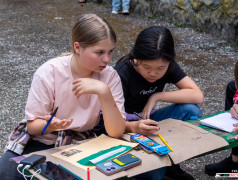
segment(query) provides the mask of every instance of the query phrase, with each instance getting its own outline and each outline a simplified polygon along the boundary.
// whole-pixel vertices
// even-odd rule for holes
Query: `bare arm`
[[[100,103],[102,108],[104,123],[108,134],[113,137],[118,138],[122,136],[125,130],[125,120],[122,116],[113,98],[110,90],[108,86],[107,87],[106,85],[105,90],[98,94]]]
[[[104,121],[105,127],[107,132],[111,137],[118,138],[122,136],[125,130],[125,120],[122,116],[114,100],[111,92],[110,89],[104,82],[92,79],[86,78],[81,78],[76,80],[75,80],[73,84],[74,86],[73,91],[74,91],[77,98],[78,98],[83,94],[97,94],[100,102],[103,114]]]
[[[159,130],[158,123],[159,125],[159,123],[153,120],[147,119],[146,120],[142,120],[136,121],[126,122],[126,132],[141,133],[139,134],[147,135],[151,134]],[[156,126],[148,126],[152,124]]]
[[[154,98],[158,101],[168,102],[175,103],[189,103],[198,104],[202,104],[204,100],[204,98],[203,94],[199,88],[192,79],[191,79],[187,76],[185,77],[177,83],[175,84],[178,88],[179,89],[174,91],[168,92],[164,92],[156,93],[155,95],[156,97]]]
[[[27,130],[29,134],[34,135],[41,135],[42,131],[47,123],[51,116],[49,115],[48,115],[43,118],[45,119],[41,119],[29,120],[27,122]],[[69,127],[73,120],[73,118],[72,118],[69,120],[65,119],[61,120],[55,117],[54,117],[44,133],[45,134],[47,134],[59,129],[64,129],[68,127]]]
[[[203,93],[201,91],[194,81],[187,76],[185,77],[177,83],[175,84],[178,88],[178,90],[167,92],[159,92],[152,95],[149,99],[145,107],[144,108],[142,113],[144,117],[148,118],[150,115],[150,113],[158,101],[174,103],[186,103],[199,104],[203,103],[204,99]]]

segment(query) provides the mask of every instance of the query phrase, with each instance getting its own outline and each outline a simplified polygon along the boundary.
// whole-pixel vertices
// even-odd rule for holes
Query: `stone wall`
[[[171,21],[176,22],[183,25],[188,25],[212,34],[215,36],[222,36],[224,39],[236,41],[238,44],[238,0],[131,0],[131,11],[143,15],[152,15],[158,18]]]

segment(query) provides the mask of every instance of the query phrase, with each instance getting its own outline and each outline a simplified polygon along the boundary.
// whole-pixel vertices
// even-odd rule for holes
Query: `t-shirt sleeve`
[[[108,85],[111,91],[113,97],[117,105],[117,106],[123,117],[123,118],[127,118],[126,117],[124,106],[124,100],[125,102],[123,92],[121,81],[121,80],[117,72],[113,69],[111,70],[113,70],[112,74],[108,83]]]
[[[46,82],[51,80],[49,79],[46,81],[43,80],[43,78],[35,74],[33,77],[33,78],[26,105],[25,110],[25,119],[28,120],[33,120],[37,118],[42,118],[46,115],[49,115],[52,111],[53,106],[54,102],[53,87],[48,84],[52,84],[50,82]]]
[[[169,71],[167,78],[168,76],[167,82],[170,83],[171,83],[175,84],[181,80],[185,77],[187,76],[185,72],[181,69],[179,65],[175,62],[174,66],[171,71],[170,73]]]

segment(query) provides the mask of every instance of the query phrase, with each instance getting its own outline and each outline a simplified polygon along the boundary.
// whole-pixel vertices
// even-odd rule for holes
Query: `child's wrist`
[[[110,88],[105,84],[104,84],[100,87],[102,88],[99,88],[97,95],[98,93],[98,96],[104,96],[110,93]]]
[[[126,132],[131,133],[136,133],[136,126],[135,126],[137,121],[134,121],[130,122],[126,122]]]

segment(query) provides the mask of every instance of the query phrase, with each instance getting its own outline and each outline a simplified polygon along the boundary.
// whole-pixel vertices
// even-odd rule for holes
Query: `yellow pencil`
[[[169,145],[159,133],[158,135],[159,137],[169,149],[173,152],[172,148],[169,146]]]

